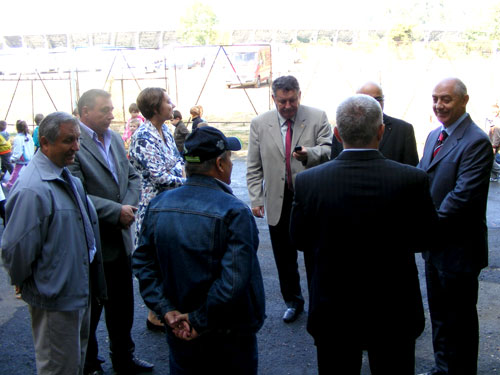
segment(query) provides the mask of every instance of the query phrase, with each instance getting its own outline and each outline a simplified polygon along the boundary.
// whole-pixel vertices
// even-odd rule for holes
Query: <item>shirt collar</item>
[[[468,114],[466,111],[462,116],[457,119],[453,124],[447,127],[444,127],[444,125],[442,125],[441,130],[444,130],[450,137],[452,134],[458,126],[465,118]]]
[[[59,178],[63,178],[61,176],[63,169],[51,161],[43,152],[39,151],[35,155],[39,160],[42,165],[40,169],[40,174],[44,180],[51,180]]]
[[[98,141],[99,140],[98,135],[96,132],[86,125],[81,121],[80,120],[80,124],[82,128],[82,130],[83,128],[94,141]],[[109,129],[107,129],[103,136],[105,143],[108,143],[108,139],[109,141],[111,137],[110,133],[112,131]]]
[[[279,112],[280,111],[277,111],[279,122],[280,120],[280,126],[284,126],[285,124],[285,123],[288,119],[284,118]],[[294,123],[297,116],[297,114],[294,116],[295,117],[290,119],[292,121],[292,125]]]

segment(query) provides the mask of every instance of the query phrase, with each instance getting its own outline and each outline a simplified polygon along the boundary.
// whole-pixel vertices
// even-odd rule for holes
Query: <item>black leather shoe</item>
[[[146,322],[147,328],[147,329],[156,332],[166,332],[166,329],[164,325],[159,325],[152,323],[148,318]]]
[[[94,366],[91,368],[85,367],[84,370],[84,375],[102,375],[105,373],[99,363],[98,365]]]
[[[152,372],[154,365],[144,360],[139,359],[133,356],[130,361],[128,361],[117,363],[113,363],[113,367],[116,374],[123,375],[132,375],[139,374],[145,372]]]
[[[283,316],[283,321],[286,323],[291,323],[295,321],[302,312],[303,310],[303,308],[287,308]]]

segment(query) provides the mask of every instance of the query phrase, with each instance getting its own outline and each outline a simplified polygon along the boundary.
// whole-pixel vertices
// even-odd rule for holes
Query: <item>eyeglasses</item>
[[[381,96],[374,97],[375,100],[379,102],[383,102],[384,101],[384,97],[383,95]]]

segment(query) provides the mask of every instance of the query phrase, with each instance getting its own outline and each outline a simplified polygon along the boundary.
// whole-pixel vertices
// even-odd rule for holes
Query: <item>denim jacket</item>
[[[209,176],[195,175],[188,178],[185,185],[173,190],[163,192],[150,202],[141,230],[138,247],[133,255],[132,262],[134,274],[139,280],[141,294],[147,306],[163,318],[167,312],[174,310],[189,314],[189,320],[198,333],[216,332],[255,333],[262,327],[265,317],[265,301],[262,277],[257,252],[259,241],[255,221],[247,205],[234,196],[229,186]]]

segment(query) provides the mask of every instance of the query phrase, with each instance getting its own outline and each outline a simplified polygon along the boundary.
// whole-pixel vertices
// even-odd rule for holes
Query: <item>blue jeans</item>
[[[258,366],[258,356],[256,334],[241,335],[233,334],[216,334],[210,333],[203,335],[192,341],[188,342],[178,339],[168,331],[167,336],[167,340],[169,347],[170,375],[192,375],[207,374],[230,375],[256,375]]]

